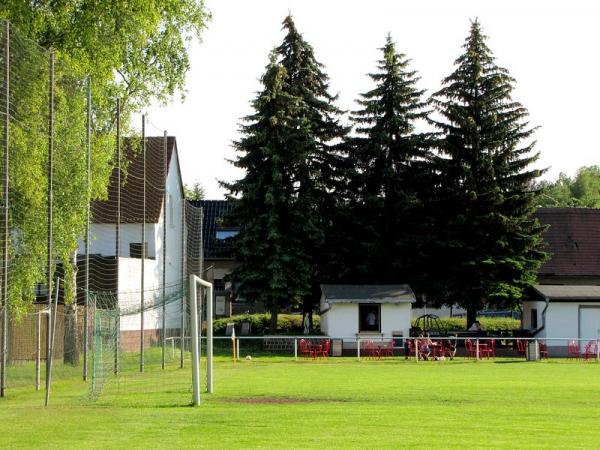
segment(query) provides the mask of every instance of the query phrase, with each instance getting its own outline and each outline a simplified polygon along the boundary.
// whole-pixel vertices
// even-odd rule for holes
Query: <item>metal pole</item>
[[[213,284],[202,281],[201,282],[207,289],[207,393],[213,393]]]
[[[144,366],[145,362],[144,355],[144,326],[145,328],[144,319],[145,283],[145,263],[146,253],[145,246],[146,238],[145,234],[146,210],[146,139],[145,134],[146,116],[142,114],[142,143],[143,181],[142,219],[141,250],[141,275],[140,298],[140,372],[144,372]]]
[[[116,291],[116,310],[119,311],[119,272],[120,244],[121,246],[120,237],[121,205],[121,161],[122,157],[121,150],[121,132],[120,125],[121,105],[120,98],[116,98],[117,115],[116,120],[117,171],[117,208],[115,250],[116,283],[115,287]],[[120,323],[117,323],[116,337],[114,357],[114,374],[118,373],[119,367]]]
[[[52,247],[53,235],[53,164],[54,110],[54,53],[51,52],[49,58],[49,111],[48,134],[48,157],[47,178],[48,178],[47,199],[47,296],[48,309],[50,310],[52,305],[52,255],[53,251]],[[47,322],[46,345],[46,390],[48,390],[50,381],[50,366],[51,334],[50,330],[51,322],[51,313],[49,313]]]
[[[294,357],[297,362],[298,359],[298,345],[297,338],[295,338],[294,341]]]
[[[181,290],[182,288],[181,306],[180,343],[180,368],[184,368],[184,350],[185,328],[186,308],[185,287],[187,255],[186,248],[187,240],[186,211],[187,203],[185,197],[182,198],[182,217],[181,221],[182,225],[182,265],[181,269],[182,271]]]
[[[57,278],[56,285],[54,308],[51,307],[49,314],[51,321],[52,326],[47,333],[51,335],[50,344],[50,351],[47,356],[48,366],[48,371],[46,375],[46,384],[45,401],[45,405],[47,408],[49,400],[51,383],[51,377],[53,357],[54,343],[56,327],[57,314],[58,302],[58,298],[60,283],[60,279]]]
[[[36,372],[36,390],[40,391],[41,385],[41,367],[40,363],[41,353],[41,318],[42,312],[38,312],[37,315],[36,341],[36,358],[35,362]]]
[[[360,346],[360,339],[357,339],[357,357],[359,361],[361,357]]]
[[[168,172],[167,149],[167,132],[164,130],[163,143],[163,167],[164,171],[163,198],[163,232],[162,255],[162,335],[162,355],[161,366],[163,370],[165,367],[166,343],[166,285],[167,281],[166,270],[167,233],[167,208],[168,204],[167,187]]]
[[[90,176],[91,161],[90,157],[91,153],[91,80],[88,75],[87,82],[87,107],[86,130],[86,166],[87,188],[86,222],[85,237],[85,269],[84,292],[84,312],[83,335],[83,357],[84,361],[83,368],[83,380],[87,382],[88,374],[88,356],[89,312],[89,280],[90,258],[90,212],[91,190],[91,174]]]
[[[476,360],[479,361],[479,339],[476,339]]]
[[[9,60],[10,58],[10,25],[7,19],[5,23],[4,50],[4,60],[5,64],[4,71],[5,78],[4,83],[5,106],[4,135],[5,140],[4,145],[4,188],[3,197],[4,215],[3,238],[4,236],[3,249],[2,284],[2,304],[3,308],[2,321],[2,325],[0,369],[0,397],[4,397],[6,388],[6,377],[7,355],[8,348],[7,344],[8,332],[8,253],[9,231],[9,192],[8,188],[9,178],[9,131],[10,103],[9,98],[10,92],[9,88],[10,78],[9,74],[10,68]]]
[[[194,275],[190,275],[189,284],[189,297],[191,320],[192,365],[193,404],[195,406],[200,405],[200,378],[199,355],[198,320],[197,307],[196,282],[196,278]]]
[[[240,340],[239,336],[236,340],[236,358],[239,362],[240,356]],[[212,320],[211,321],[212,323]]]

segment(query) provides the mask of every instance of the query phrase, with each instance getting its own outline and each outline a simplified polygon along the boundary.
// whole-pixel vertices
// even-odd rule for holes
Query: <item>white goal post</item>
[[[195,406],[200,405],[200,349],[201,327],[199,326],[198,315],[201,317],[202,305],[200,305],[200,310],[198,310],[197,292],[197,286],[199,285],[207,290],[207,390],[208,394],[213,392],[213,285],[195,275],[190,275],[189,283],[189,297],[191,321],[192,363],[193,404]]]

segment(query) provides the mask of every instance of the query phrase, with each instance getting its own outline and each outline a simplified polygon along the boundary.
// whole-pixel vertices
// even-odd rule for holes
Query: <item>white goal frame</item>
[[[191,320],[192,363],[193,406],[198,406],[200,403],[200,351],[201,327],[199,327],[198,316],[202,314],[202,303],[200,303],[200,309],[198,309],[197,290],[198,285],[207,290],[207,393],[213,393],[213,285],[197,276],[192,274],[189,280],[189,300]]]

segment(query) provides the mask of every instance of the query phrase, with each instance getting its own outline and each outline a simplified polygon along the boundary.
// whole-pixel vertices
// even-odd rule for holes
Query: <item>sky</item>
[[[598,109],[600,102],[600,2],[581,0],[560,1],[514,0],[489,1],[475,0],[366,1],[342,0],[205,0],[213,17],[199,42],[192,42],[189,49],[191,66],[187,76],[185,99],[179,95],[166,105],[154,104],[145,111],[150,122],[149,134],[162,134],[162,129],[177,137],[184,183],[202,182],[208,199],[223,199],[225,192],[219,185],[218,180],[232,181],[244,175],[227,161],[237,156],[230,143],[238,138],[240,119],[252,112],[250,103],[260,89],[260,77],[264,73],[270,51],[283,40],[281,22],[290,11],[298,29],[312,46],[330,78],[331,93],[339,93],[338,106],[347,112],[357,109],[355,101],[361,93],[372,89],[373,85],[367,74],[374,71],[388,32],[396,42],[398,50],[411,58],[411,66],[421,77],[418,86],[430,94],[441,88],[441,80],[452,72],[454,60],[459,56],[472,19],[478,18],[499,65],[507,68],[516,81],[513,97],[529,110],[531,125],[540,127],[535,136],[540,157],[536,167],[549,169],[543,178],[555,179],[561,171],[573,175],[580,166],[600,164],[600,150],[596,131],[600,124]]]

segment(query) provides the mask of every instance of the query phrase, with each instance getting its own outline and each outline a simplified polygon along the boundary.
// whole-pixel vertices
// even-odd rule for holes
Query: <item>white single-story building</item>
[[[320,326],[323,333],[333,338],[362,339],[389,339],[393,336],[408,336],[411,326],[411,308],[416,299],[414,294],[409,285],[321,285],[322,294],[320,304]]]
[[[531,331],[536,338],[545,339],[551,356],[563,356],[567,354],[567,345],[569,340],[576,339],[582,339],[580,346],[581,351],[589,340],[597,340],[600,336],[600,286],[578,285],[536,285],[535,290],[540,298],[523,302],[523,316],[522,320],[523,328]]]

